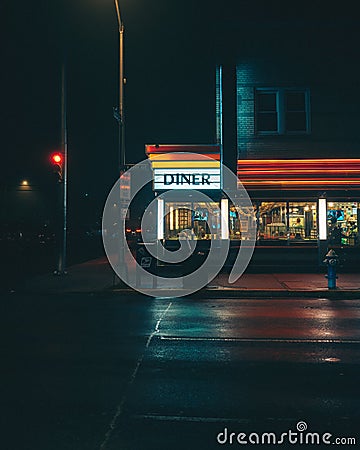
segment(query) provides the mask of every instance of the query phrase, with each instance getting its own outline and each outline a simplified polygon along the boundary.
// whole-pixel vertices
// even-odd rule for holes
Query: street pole
[[[118,0],[114,0],[115,4],[116,11],[118,24],[119,38],[119,105],[117,111],[114,115],[118,121],[119,129],[119,141],[118,156],[119,172],[124,171],[126,162],[125,153],[125,125],[124,102],[124,85],[125,81],[124,76],[124,24],[121,18],[120,8]]]
[[[61,241],[59,253],[58,267],[55,274],[60,275],[66,274],[67,240],[67,183],[68,173],[67,168],[68,154],[67,131],[67,114],[66,81],[66,74],[65,63],[63,63],[61,76],[62,80],[61,95],[61,149],[63,156],[63,164],[61,186],[62,184],[62,220]]]
[[[118,121],[119,132],[118,151],[118,176],[121,177],[126,170],[125,145],[125,123],[124,100],[124,85],[125,81],[124,74],[124,24],[121,17],[119,4],[119,0],[114,0],[116,11],[118,25],[119,39],[119,104],[118,108],[114,110],[114,116]],[[119,235],[118,262],[119,270],[124,270],[126,274],[125,276],[126,280],[128,276],[127,267],[125,263],[125,251],[123,237]],[[119,222],[118,227],[120,232],[119,224],[126,218],[123,217],[124,211],[124,201],[122,189],[120,184],[118,208],[118,216],[117,218]]]

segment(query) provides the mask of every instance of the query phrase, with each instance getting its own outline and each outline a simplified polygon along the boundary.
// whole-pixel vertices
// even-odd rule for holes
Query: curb
[[[166,297],[187,297],[200,298],[202,297],[213,298],[292,298],[297,297],[308,298],[354,299],[360,299],[360,289],[330,289],[326,288],[297,290],[281,289],[251,289],[210,285],[198,291],[191,294],[183,295],[184,291],[181,289],[164,289],[164,296],[159,295],[159,291],[151,289],[144,289],[141,293],[121,283],[117,285],[110,284],[97,288],[63,288],[59,287],[59,289],[53,287],[49,288],[38,289],[31,287],[21,286],[20,288],[3,292],[4,295],[20,294],[24,294],[56,296],[69,294],[106,295],[114,295],[125,294],[129,296],[142,295],[155,296],[161,298]]]
[[[184,298],[191,297],[198,298],[202,297],[213,298],[265,298],[298,297],[315,298],[350,299],[360,299],[360,290],[329,290],[325,289],[317,290],[299,290],[295,291],[283,290],[248,290],[232,288],[222,288],[215,287],[213,288],[204,288],[191,294],[184,296]],[[107,292],[112,294],[123,293],[134,295],[139,294],[138,292],[132,289],[128,288],[115,287]],[[182,290],[169,290],[166,297],[177,297],[177,294],[182,294]],[[152,291],[150,288],[148,291],[150,296]],[[147,295],[146,292],[141,295]]]
[[[170,298],[168,297],[181,298],[236,298],[240,299],[245,298],[266,298],[270,299],[275,298],[324,298],[338,300],[353,300],[360,299],[360,291],[356,290],[327,290],[303,291],[261,290],[244,290],[217,288],[204,288],[191,294],[182,295],[182,290],[170,289],[161,297],[157,291],[154,296],[158,298]],[[154,297],[150,294],[154,291],[150,290],[140,293],[130,288],[114,287],[96,290],[87,290],[47,291],[46,290],[40,291],[28,290],[22,289],[2,293],[9,296],[19,294],[24,295],[29,294],[33,295],[46,296],[79,295],[103,295],[115,296],[121,294],[125,294],[128,296],[133,296],[140,295]]]

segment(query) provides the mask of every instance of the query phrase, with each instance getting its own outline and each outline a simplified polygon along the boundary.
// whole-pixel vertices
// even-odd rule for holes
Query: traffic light
[[[51,161],[53,168],[54,173],[57,175],[58,182],[62,182],[63,178],[63,154],[59,152],[58,152],[51,154]]]

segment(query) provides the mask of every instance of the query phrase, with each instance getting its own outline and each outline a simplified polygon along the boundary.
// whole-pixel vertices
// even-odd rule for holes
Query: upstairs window
[[[278,117],[277,92],[259,92],[257,96],[257,108],[258,114],[257,119],[258,130],[266,132],[278,132]]]
[[[277,134],[308,134],[310,131],[310,110],[309,91],[302,89],[256,89],[256,128],[257,134],[264,135],[268,134],[272,135]]]

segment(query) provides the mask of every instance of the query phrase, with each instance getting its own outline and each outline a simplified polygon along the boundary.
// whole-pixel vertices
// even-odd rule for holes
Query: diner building
[[[252,202],[256,219],[258,245],[318,245],[319,240],[326,241],[328,246],[339,247],[359,247],[360,195],[360,159],[317,159],[259,160],[239,159],[237,163],[237,176],[249,194]],[[163,226],[157,235],[166,240],[176,240],[184,229],[192,229],[197,240],[220,239],[225,236],[233,240],[241,240],[249,225],[249,215],[234,208],[231,203],[224,208],[220,166],[221,154],[219,145],[146,145],[146,152],[151,161],[154,172],[153,190],[158,194],[169,189],[184,190],[184,199],[164,204],[165,218]],[[194,205],[189,198],[185,198],[185,192],[189,189],[195,189],[206,192],[214,201],[210,203],[199,202]],[[207,221],[210,209],[214,214],[215,218],[209,229]],[[221,224],[227,224],[227,230],[221,230]],[[221,222],[221,214],[226,214],[225,221]],[[202,154],[211,159],[202,160]]]
[[[254,259],[260,254],[271,264],[274,260],[274,253],[286,252],[295,262],[301,260],[304,266],[321,264],[328,248],[335,248],[344,264],[353,268],[360,263],[360,138],[358,130],[360,120],[358,79],[360,75],[358,61],[339,48],[322,46],[320,39],[305,47],[284,46],[282,53],[279,45],[265,48],[262,42],[252,53],[244,51],[242,56],[218,66],[216,70],[215,92],[216,96],[214,116],[216,122],[214,144],[205,146],[157,145],[146,145],[146,154],[154,163],[167,168],[174,175],[177,169],[187,167],[200,168],[195,161],[185,161],[187,152],[209,155],[215,162],[207,164],[207,169],[217,170],[220,161],[234,172],[247,190],[253,204],[257,230],[257,244]],[[220,213],[226,214],[226,220],[209,229],[201,224],[206,216],[207,205],[196,205],[193,215],[180,205],[165,205],[166,215],[163,231],[164,240],[177,240],[182,228],[192,228],[197,239],[208,240],[228,236],[232,242],[243,240],[248,226],[247,217],[241,217],[229,202],[227,209],[221,208],[221,190],[217,188],[212,191],[214,203]],[[169,176],[161,186],[155,178],[154,190],[161,193],[178,179]],[[155,163],[154,157],[171,153],[171,160]],[[211,192],[206,176],[198,187]],[[227,231],[221,230],[221,223],[227,226]]]

